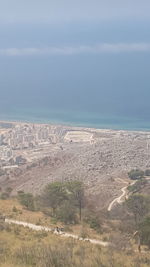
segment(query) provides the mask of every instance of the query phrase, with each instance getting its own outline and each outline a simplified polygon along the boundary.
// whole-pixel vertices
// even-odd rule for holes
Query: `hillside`
[[[136,267],[138,266],[143,267],[148,267],[150,262],[149,252],[145,252],[140,255],[136,250],[134,242],[131,243],[131,248],[126,247],[122,238],[118,236],[119,232],[115,228],[108,233],[98,234],[90,229],[88,226],[84,226],[84,235],[98,238],[108,240],[112,234],[116,236],[116,239],[112,239],[114,244],[117,244],[113,247],[105,247],[77,240],[71,238],[65,239],[52,233],[41,231],[37,232],[17,225],[10,225],[0,220],[0,256],[1,260],[0,265],[2,267],[26,267],[24,266],[33,267],[33,266],[40,267],[57,267],[62,266],[67,267],[77,267],[81,265],[84,267],[98,267],[102,266],[109,267],[127,267],[131,266]],[[34,212],[28,211],[18,203],[18,201],[14,199],[8,200],[0,200],[0,212],[9,218],[27,221],[29,223],[34,223],[38,226],[40,224],[46,226],[56,227],[56,225],[52,223],[51,218],[44,215],[40,212]],[[81,237],[83,234],[83,226],[79,225],[77,227],[69,225],[68,229],[71,233],[73,232],[78,233]],[[16,210],[13,209],[15,205]]]
[[[150,167],[150,149],[149,138],[150,134],[145,132],[131,132],[123,131],[101,130],[62,126],[54,127],[54,125],[51,130],[55,136],[56,142],[55,144],[40,145],[38,150],[34,148],[14,150],[15,155],[22,155],[27,158],[27,162],[15,169],[5,169],[5,174],[0,177],[0,186],[3,188],[12,187],[14,195],[18,190],[25,190],[26,192],[39,193],[47,183],[55,181],[61,181],[78,179],[79,180],[84,181],[87,189],[87,194],[91,195],[92,199],[96,199],[99,208],[106,208],[114,197],[119,195],[124,183],[118,182],[118,178],[127,180],[127,174],[131,169],[136,168],[146,169]],[[43,127],[41,124],[36,127]],[[22,133],[26,136],[26,132]]]

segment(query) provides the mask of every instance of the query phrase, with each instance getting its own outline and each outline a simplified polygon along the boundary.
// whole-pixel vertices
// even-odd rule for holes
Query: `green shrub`
[[[138,169],[135,169],[131,170],[128,174],[129,178],[133,180],[137,180],[143,178],[144,176],[144,172],[142,170]]]
[[[22,193],[18,193],[18,199],[21,205],[25,206],[28,210],[33,211],[35,210],[34,198],[32,194],[31,193],[27,193],[21,192]]]
[[[90,211],[91,210],[85,210],[84,219],[84,220],[88,225],[89,223],[90,228],[91,228],[97,231],[97,232],[101,232],[101,224],[99,216],[95,213]]]
[[[16,207],[14,206],[12,210],[13,212],[17,212],[18,211]]]
[[[0,197],[2,200],[6,200],[9,199],[9,193],[5,192],[2,192],[0,196]]]
[[[145,172],[145,176],[150,176],[150,169],[147,169]]]
[[[99,232],[101,230],[101,226],[99,218],[95,216],[96,217],[91,218],[90,225],[91,228]]]
[[[131,192],[135,193],[141,190],[148,182],[145,178],[138,180],[135,184],[128,186],[128,190]]]
[[[143,222],[139,225],[140,233],[142,244],[147,245],[150,250],[150,217],[146,217]]]

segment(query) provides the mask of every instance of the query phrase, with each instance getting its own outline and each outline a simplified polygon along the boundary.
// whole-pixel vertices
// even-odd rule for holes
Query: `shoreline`
[[[150,134],[150,128],[149,130],[139,129],[140,130],[134,129],[130,129],[108,128],[103,128],[88,126],[82,125],[77,125],[72,123],[72,124],[53,122],[48,121],[46,122],[39,122],[28,120],[11,120],[3,119],[5,120],[0,119],[0,124],[13,124],[11,125],[20,124],[30,124],[41,125],[45,125],[59,127],[64,127],[72,129],[88,131],[101,132],[124,132],[144,134]],[[3,127],[1,128],[0,126],[0,129],[3,129]]]
[[[37,109],[33,108],[25,109],[18,109],[4,111],[0,112],[0,121],[25,123],[42,124],[46,124],[60,126],[64,127],[64,126],[85,128],[92,129],[114,130],[123,131],[150,132],[150,122],[147,117],[147,119],[137,117],[123,116],[120,114],[105,114],[96,112],[82,111],[78,110],[54,109]]]

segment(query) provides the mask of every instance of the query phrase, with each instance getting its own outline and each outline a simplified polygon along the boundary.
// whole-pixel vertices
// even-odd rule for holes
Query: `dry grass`
[[[36,232],[24,227],[12,225],[10,226],[4,224],[6,229],[0,232],[0,267],[75,267],[79,266],[86,267],[148,267],[150,264],[150,254],[145,252],[141,254],[135,253],[133,249],[129,251],[119,249],[119,244],[118,249],[106,248],[101,248],[103,247],[93,245],[87,242],[82,242],[70,239],[64,239],[50,233]],[[50,218],[47,217],[40,212],[33,212],[25,210],[17,201],[15,198],[11,200],[0,200],[0,212],[15,219],[19,220],[28,221],[32,223],[40,222],[42,224],[50,226]],[[69,228],[76,233],[85,234],[88,236],[103,238],[101,237],[105,235],[99,236],[86,225],[77,225]],[[17,212],[13,212],[13,207],[16,206]],[[109,237],[108,233],[106,237]]]
[[[45,236],[43,233],[39,233],[20,227],[11,226],[8,233],[5,229],[5,231],[0,232],[1,237],[0,242],[1,247],[0,254],[1,261],[0,266],[3,267],[34,267],[32,266],[41,267],[75,267],[79,266],[88,267],[148,267],[150,262],[150,258],[149,254],[139,255],[136,253],[129,253],[121,252],[119,253],[113,250],[109,249],[101,248],[100,246],[96,246],[89,243],[84,243],[70,239],[66,240],[60,238],[49,233]]]
[[[30,211],[22,207],[17,200],[18,199],[12,198],[14,199],[0,200],[0,213],[4,214],[6,217],[21,221],[23,221],[35,224],[42,225],[47,227],[54,228],[56,227],[56,223],[54,223],[52,218],[49,216],[44,215],[42,212],[37,212]],[[103,239],[105,236],[105,234],[99,235],[95,230],[90,228],[87,224],[83,224],[71,225],[67,226],[58,221],[57,224],[57,226],[66,229],[67,232],[70,231],[80,236],[82,231],[84,230],[85,234],[86,232],[87,237],[97,239]],[[13,210],[14,206],[17,210],[15,213]]]

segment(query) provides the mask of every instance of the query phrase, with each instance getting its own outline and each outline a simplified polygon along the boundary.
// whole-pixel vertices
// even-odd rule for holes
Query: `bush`
[[[144,172],[142,170],[138,169],[135,169],[131,170],[128,174],[129,178],[133,180],[137,180],[143,178],[144,176]]]
[[[0,169],[0,176],[5,175],[5,171],[2,169]]]
[[[89,223],[90,228],[91,228],[97,231],[97,232],[101,232],[101,224],[99,216],[95,213],[90,211],[91,210],[85,210],[84,219],[84,220],[88,225]]]
[[[7,187],[5,191],[6,192],[9,194],[11,193],[13,189],[11,187]]]
[[[91,228],[99,232],[101,230],[101,226],[99,218],[95,216],[96,217],[91,218],[90,225]]]
[[[145,172],[145,176],[150,176],[150,169],[147,169]]]
[[[146,217],[148,218],[145,218],[143,222],[139,225],[141,240],[142,244],[147,245],[150,250],[150,217]]]
[[[145,185],[149,182],[147,180],[143,178],[143,179],[138,180],[135,184],[128,186],[128,190],[133,193],[139,192],[144,186],[145,188]]]
[[[5,192],[2,192],[0,196],[1,199],[4,200],[8,199],[9,197],[9,193]]]
[[[28,210],[33,211],[35,210],[34,199],[33,195],[30,193],[26,193],[22,192],[24,193],[20,192],[22,193],[18,193],[18,199],[21,205],[25,206]]]
[[[14,206],[12,210],[13,212],[17,212],[18,211],[16,207]]]

